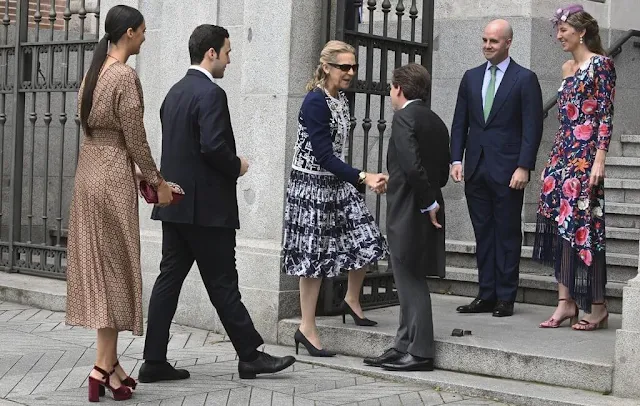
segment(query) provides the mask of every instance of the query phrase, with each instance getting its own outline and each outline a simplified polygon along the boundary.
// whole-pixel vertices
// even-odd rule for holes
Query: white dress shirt
[[[436,200],[434,203],[427,208],[425,209],[420,209],[421,213],[425,213],[435,209],[439,207],[439,205]],[[403,104],[402,109],[409,105],[409,104],[418,100],[419,99],[413,99],[407,101]]]
[[[496,74],[496,80],[494,88],[494,97],[497,92],[506,71],[512,58],[508,57],[506,59],[497,65]],[[483,107],[484,107],[487,90],[490,82],[491,76],[490,67],[492,66],[491,62],[487,61],[485,72],[483,80],[482,93],[482,97]],[[461,161],[453,161],[451,165],[461,164]]]
[[[511,60],[508,56],[506,59],[497,65],[496,74],[496,80],[494,90],[494,96],[498,89]],[[486,67],[483,81],[482,92],[483,107],[484,107],[487,90],[490,82],[491,76],[490,67],[493,65],[488,60]]]
[[[205,69],[198,65],[193,65],[188,68],[190,69],[199,71],[206,75],[211,81],[215,83],[214,79],[211,73]]]

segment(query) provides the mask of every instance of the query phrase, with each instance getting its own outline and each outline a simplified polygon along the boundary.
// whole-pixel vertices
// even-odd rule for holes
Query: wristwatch
[[[366,178],[366,172],[362,171],[358,173],[358,183],[360,184],[364,183],[364,182]]]

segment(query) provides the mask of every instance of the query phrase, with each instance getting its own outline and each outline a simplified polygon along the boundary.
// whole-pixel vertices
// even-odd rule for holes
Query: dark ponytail
[[[98,43],[95,48],[91,64],[84,78],[84,86],[81,103],[80,112],[80,120],[86,136],[91,136],[88,124],[88,119],[92,108],[93,100],[93,94],[103,66],[106,60],[109,47],[109,42],[113,43],[117,43],[123,35],[127,32],[129,28],[136,30],[144,21],[144,17],[137,9],[124,5],[118,5],[113,7],[109,10],[105,19],[105,35]]]

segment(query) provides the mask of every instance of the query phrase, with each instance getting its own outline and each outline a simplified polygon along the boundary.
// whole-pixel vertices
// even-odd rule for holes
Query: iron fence
[[[100,1],[70,0],[63,1],[17,0],[0,0],[0,13],[2,17],[0,32],[0,179],[2,183],[0,198],[0,269],[11,272],[34,273],[64,279],[66,266],[66,236],[67,218],[81,134],[76,101],[85,68],[89,63],[98,38]]]

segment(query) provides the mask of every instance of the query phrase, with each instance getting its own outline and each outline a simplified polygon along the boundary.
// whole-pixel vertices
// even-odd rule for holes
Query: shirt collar
[[[404,108],[413,102],[418,101],[418,99],[414,99],[406,101],[402,107],[403,108]]]
[[[508,67],[512,58],[508,57],[506,59],[497,65],[498,70],[504,73]],[[489,70],[492,65],[491,62],[487,61],[486,70]]]
[[[211,81],[215,83],[214,80],[214,79],[211,73],[200,66],[198,65],[193,65],[188,68],[190,69],[199,71],[206,75]]]

